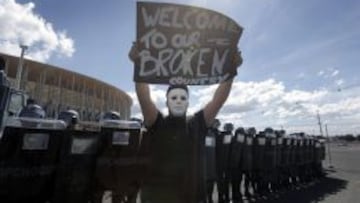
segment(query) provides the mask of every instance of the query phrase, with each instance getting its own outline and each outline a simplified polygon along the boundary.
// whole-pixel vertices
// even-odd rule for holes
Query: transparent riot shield
[[[101,124],[101,134],[99,148],[99,154],[97,159],[96,174],[97,189],[96,194],[100,200],[104,191],[111,191],[112,195],[112,202],[133,201],[136,197],[137,192],[139,188],[139,166],[137,158],[139,147],[140,131],[141,127],[139,123],[135,121],[113,120],[103,120]]]
[[[97,131],[95,127],[91,129],[88,123],[86,128],[82,128],[80,123],[77,129],[67,129],[64,134],[64,142],[62,146],[55,182],[55,190],[53,200],[54,203],[79,203],[91,201],[93,197],[94,175],[96,162],[96,158],[98,149],[99,131]]]
[[[0,139],[1,139],[3,132],[5,124],[5,121],[7,117],[8,112],[7,111],[7,110],[9,91],[10,90],[9,87],[4,86],[0,85]]]
[[[53,193],[54,178],[62,141],[65,125],[62,121],[56,120],[50,120],[26,118],[11,118],[5,126],[3,136],[0,140],[0,202],[45,202],[50,200]]]

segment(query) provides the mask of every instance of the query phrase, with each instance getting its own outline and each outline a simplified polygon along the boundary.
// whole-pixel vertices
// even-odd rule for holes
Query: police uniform
[[[290,184],[291,173],[290,172],[290,155],[291,145],[291,141],[290,137],[286,136],[283,139],[282,152],[283,170],[284,176],[283,174],[282,186],[286,187],[284,188],[289,188]]]
[[[270,190],[269,186],[271,186],[271,189],[274,190],[274,182],[276,178],[275,176],[276,164],[276,139],[274,135],[274,133],[272,129],[265,129],[266,138],[265,153],[265,169],[266,173],[265,178],[265,183],[264,188],[265,192],[270,192]]]
[[[244,176],[244,192],[245,196],[250,196],[249,188],[251,183],[253,186],[253,135],[252,133],[256,134],[255,133],[257,132],[249,132],[249,130],[248,130],[245,135],[245,140],[243,146],[243,154],[242,169]]]
[[[232,194],[232,198],[234,202],[238,202],[242,200],[241,189],[241,185],[243,172],[242,168],[243,158],[243,147],[245,140],[245,132],[243,128],[238,128],[235,133],[235,135],[233,138],[232,137],[230,151],[231,149],[230,155],[230,159],[229,163],[231,172],[231,182]]]
[[[222,132],[221,131],[220,136],[217,137],[216,142],[216,157],[217,173],[217,177],[218,195],[219,203],[223,202],[227,202],[230,201],[229,192],[230,177],[229,164],[229,159],[230,147],[232,136],[231,132]]]
[[[212,197],[214,186],[216,179],[216,138],[219,133],[218,129],[214,128],[209,128],[209,129],[205,138],[205,149],[206,155],[205,153],[206,159],[205,158],[206,164],[205,171],[206,175],[206,202],[209,203],[213,202]]]
[[[254,185],[253,185],[255,193],[260,196],[264,194],[265,180],[264,181],[265,169],[264,171],[265,165],[264,157],[265,153],[265,146],[266,142],[265,133],[263,132],[259,132],[256,136],[254,140],[254,155],[254,160],[257,160],[253,162],[254,180]]]

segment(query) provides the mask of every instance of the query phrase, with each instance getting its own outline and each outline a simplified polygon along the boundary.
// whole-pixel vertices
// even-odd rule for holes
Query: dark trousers
[[[229,202],[230,201],[229,194],[230,179],[230,175],[228,171],[223,171],[223,173],[221,173],[218,175],[218,179],[217,183],[218,187],[218,191],[219,203]]]
[[[213,203],[212,195],[214,190],[215,180],[213,179],[208,179],[206,182],[206,203]]]
[[[231,170],[231,185],[232,197],[233,201],[238,202],[242,200],[241,187],[242,178],[243,172],[239,170],[241,169],[235,168]]]

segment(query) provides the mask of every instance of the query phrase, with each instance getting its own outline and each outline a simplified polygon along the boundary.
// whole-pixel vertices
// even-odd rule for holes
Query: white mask
[[[186,114],[186,113],[188,105],[188,95],[186,91],[186,90],[180,88],[177,88],[170,90],[168,94],[167,95],[167,105],[169,109],[170,114],[173,116],[178,116],[176,117],[183,116]]]

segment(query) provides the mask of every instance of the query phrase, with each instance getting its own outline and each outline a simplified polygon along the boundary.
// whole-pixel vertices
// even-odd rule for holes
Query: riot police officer
[[[206,202],[208,203],[212,203],[213,201],[212,196],[214,189],[214,185],[217,178],[216,177],[216,139],[219,135],[220,133],[218,129],[220,125],[220,121],[217,119],[215,119],[212,125],[209,129],[205,138],[205,162],[206,186]]]
[[[236,129],[234,137],[232,138],[230,152],[230,163],[229,161],[231,180],[232,196],[233,202],[242,202],[241,185],[243,173],[242,167],[243,157],[243,147],[245,140],[245,131],[243,127],[240,127]]]
[[[6,75],[5,70],[6,63],[5,59],[1,56],[0,57],[0,85],[3,86],[8,86],[9,84],[9,82]]]
[[[137,195],[140,189],[142,182],[142,177],[140,171],[142,169],[148,169],[142,164],[137,163],[129,166],[128,165],[120,167],[120,169],[123,173],[122,178],[126,177],[127,179],[126,184],[124,189],[124,185],[117,185],[112,187],[112,201],[115,203],[135,203],[136,201]],[[121,120],[120,113],[115,111],[108,111],[103,114],[99,122],[103,122],[110,126],[115,125],[113,126],[117,126]],[[144,155],[139,153],[146,153],[147,149],[142,148],[148,146],[140,146],[142,150],[146,151],[136,152],[131,154],[131,159],[135,161],[135,157],[140,157]],[[130,123],[136,126],[141,126],[142,124],[141,120],[133,118]],[[145,145],[148,144],[148,140],[143,140]],[[105,153],[117,153],[109,151]],[[127,126],[131,128],[131,125]],[[114,165],[109,167],[115,167]],[[118,156],[114,159],[119,158]],[[146,171],[141,171],[144,173]],[[116,148],[111,148],[114,149]]]
[[[304,142],[304,133],[297,133],[297,148],[296,155],[297,179],[297,183],[298,185],[302,183],[304,183],[304,173],[305,175],[304,166],[304,159],[305,155]]]
[[[266,128],[265,131],[266,140],[265,149],[265,168],[266,174],[264,178],[265,180],[264,189],[264,193],[275,192],[275,184],[274,184],[276,177],[276,139],[273,128]]]
[[[305,172],[304,177],[304,183],[305,181],[307,183],[311,181],[311,166],[310,168],[311,162],[311,140],[309,136],[307,135],[305,135],[304,140],[304,168]]]
[[[286,188],[287,189],[289,189],[290,185],[291,172],[290,163],[291,144],[291,138],[285,134],[284,135],[283,139],[282,152],[282,174],[283,172],[282,186]]]
[[[316,176],[317,179],[322,178],[324,175],[324,173],[322,165],[322,161],[325,160],[325,145],[324,140],[317,139],[315,142],[315,152],[314,165],[314,169]]]
[[[297,181],[297,167],[296,163],[297,149],[297,139],[296,135],[292,134],[291,134],[289,138],[289,164],[290,170],[291,187],[294,188],[295,188]]]
[[[253,168],[253,160],[254,148],[253,146],[254,138],[256,134],[256,129],[253,127],[246,129],[245,137],[245,141],[243,147],[243,155],[242,168],[244,176],[244,195],[247,197],[251,196],[251,195],[249,191],[250,185],[251,185],[254,191],[254,187]]]
[[[32,99],[28,99],[27,101],[27,105],[23,108],[22,109],[19,114],[19,117],[25,118],[34,118],[41,119],[45,118],[45,112],[43,108],[40,105],[36,104],[34,100]],[[37,127],[38,123],[33,121],[33,119],[27,120],[22,119],[21,122],[24,127],[30,127],[32,128]]]
[[[228,202],[230,201],[229,189],[230,181],[229,160],[230,146],[232,137],[233,125],[232,123],[226,123],[223,128],[225,130],[219,134],[221,135],[217,137],[216,142],[216,153],[217,175],[218,195],[219,203]]]
[[[264,178],[265,174],[265,162],[264,158],[265,152],[265,147],[266,141],[265,132],[261,131],[254,137],[253,150],[254,148],[253,159],[257,161],[253,161],[253,176],[254,180],[253,185],[254,193],[259,197],[260,197],[264,194],[265,190],[265,182]]]
[[[274,188],[277,190],[281,190],[283,189],[285,184],[284,183],[286,180],[285,160],[285,151],[284,144],[285,130],[277,130],[275,131],[276,141],[276,168],[275,175],[276,179],[274,183]]]
[[[25,107],[20,111],[19,116],[20,117],[37,118],[44,118],[45,116],[45,112],[41,106],[37,104],[36,103],[34,99],[29,98]]]

